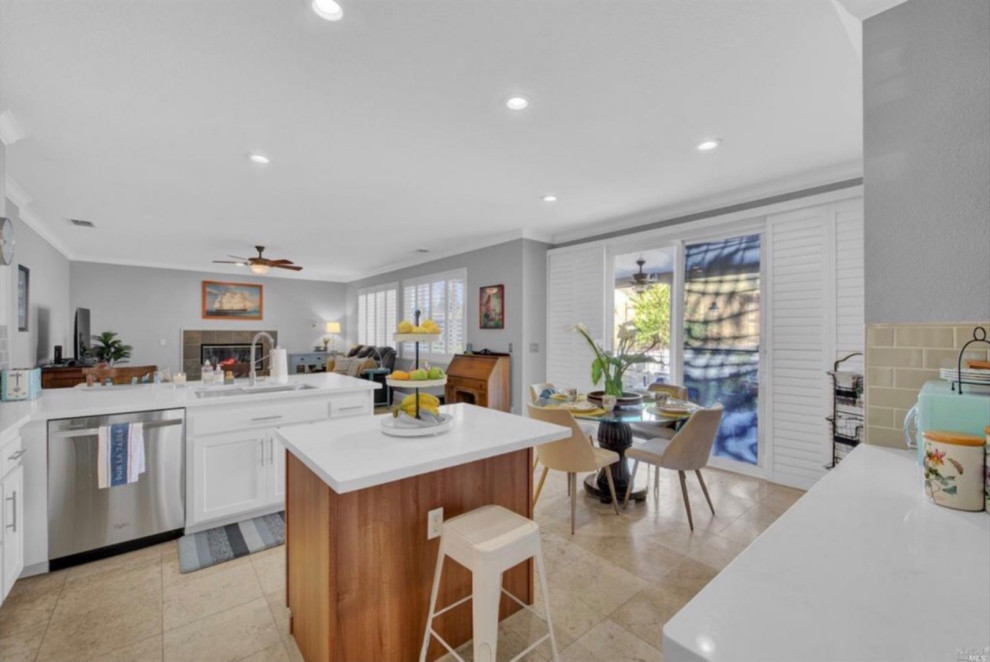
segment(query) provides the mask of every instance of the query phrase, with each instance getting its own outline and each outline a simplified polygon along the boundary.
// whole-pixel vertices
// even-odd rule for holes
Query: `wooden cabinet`
[[[158,367],[154,365],[145,365],[143,366],[120,366],[99,368],[92,366],[52,366],[42,368],[42,389],[69,388],[86,382],[86,376],[91,373],[96,380],[101,383],[110,378],[114,384],[129,384],[134,377],[141,381],[147,376],[149,380]]]
[[[20,460],[23,451],[19,437],[15,437],[1,445],[3,473],[0,477],[0,493],[2,497],[0,504],[0,603],[5,598],[24,568],[24,470]]]
[[[510,355],[496,354],[473,354],[469,355],[455,355],[447,370],[447,383],[445,389],[445,404],[452,404],[462,402],[495,409],[507,412],[511,411],[510,368]]]

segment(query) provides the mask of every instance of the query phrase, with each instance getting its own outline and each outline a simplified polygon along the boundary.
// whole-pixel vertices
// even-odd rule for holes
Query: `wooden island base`
[[[525,449],[352,492],[338,494],[289,451],[286,464],[287,603],[291,611],[291,631],[306,662],[331,662],[413,661],[419,659],[440,538],[427,540],[427,511],[443,506],[445,520],[486,504],[497,504],[527,517],[532,518],[532,449]],[[435,628],[454,648],[472,638],[471,601],[436,619]],[[445,563],[438,607],[450,604],[471,593],[471,572],[448,559]],[[531,559],[505,572],[503,586],[529,605],[533,598],[533,565]],[[517,611],[520,607],[503,595],[499,618]],[[435,660],[446,652],[434,639],[428,659]]]

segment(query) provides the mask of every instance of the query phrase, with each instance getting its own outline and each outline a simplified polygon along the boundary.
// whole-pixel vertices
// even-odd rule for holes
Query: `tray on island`
[[[398,419],[389,415],[382,417],[382,432],[387,435],[399,437],[421,437],[438,435],[446,432],[452,429],[454,422],[453,415],[441,413],[439,416],[440,422],[436,425],[417,427],[401,427],[397,426]]]

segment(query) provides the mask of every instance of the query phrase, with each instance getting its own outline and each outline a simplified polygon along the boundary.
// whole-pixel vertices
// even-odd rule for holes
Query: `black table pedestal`
[[[588,476],[584,481],[586,491],[599,498],[602,503],[611,503],[611,497],[604,471],[611,471],[617,498],[622,501],[629,482],[632,478],[629,473],[624,453],[632,444],[632,431],[630,426],[623,422],[600,422],[598,429],[598,439],[600,447],[618,453],[620,457],[620,461],[594,475]],[[646,497],[646,490],[634,490],[629,497],[636,501],[643,501]]]

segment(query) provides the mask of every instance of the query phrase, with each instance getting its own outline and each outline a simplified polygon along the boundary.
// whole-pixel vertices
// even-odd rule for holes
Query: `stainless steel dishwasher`
[[[50,421],[48,429],[48,553],[51,571],[143,547],[180,536],[185,522],[185,504],[184,409],[172,409]],[[133,483],[99,489],[97,476],[98,428],[116,423],[142,423],[146,471]]]

